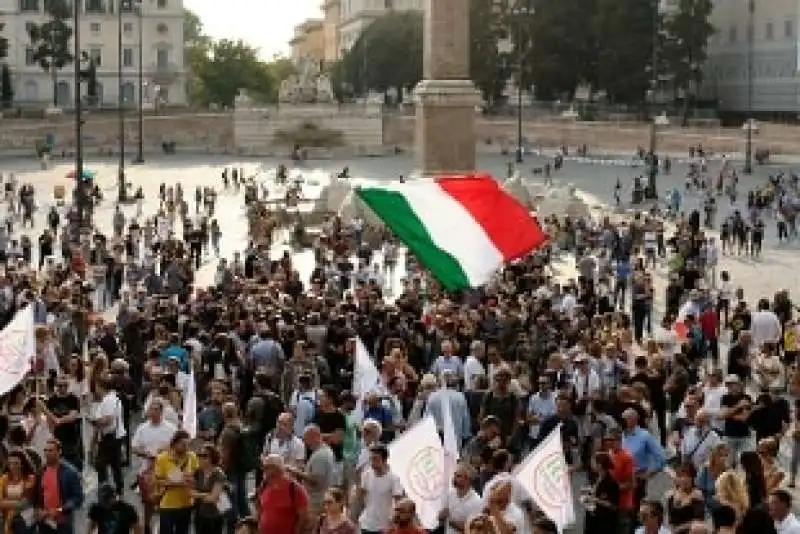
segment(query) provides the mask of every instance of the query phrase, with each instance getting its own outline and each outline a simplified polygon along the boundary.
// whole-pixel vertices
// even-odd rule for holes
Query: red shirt
[[[718,321],[716,312],[711,309],[708,309],[702,313],[699,318],[701,329],[705,338],[708,339],[716,339],[718,335],[719,322]]]
[[[305,488],[301,485],[286,478],[281,479],[263,487],[259,496],[260,507],[259,522],[259,531],[263,534],[294,534],[296,529],[298,516],[308,508],[308,498]]]
[[[610,474],[619,485],[628,484],[628,489],[620,489],[619,509],[625,511],[632,510],[634,506],[634,486],[633,482],[635,470],[635,466],[633,456],[627,450],[620,448],[619,450],[610,452],[612,467]]]

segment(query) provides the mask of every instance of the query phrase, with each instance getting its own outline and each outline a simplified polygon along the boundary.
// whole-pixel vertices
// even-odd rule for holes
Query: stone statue
[[[334,98],[330,77],[326,73],[320,72],[318,61],[308,58],[302,58],[297,63],[297,73],[291,75],[281,82],[279,90],[279,102],[284,103],[295,104],[328,103],[332,102]]]
[[[330,77],[325,73],[321,73],[316,80],[316,96],[317,102],[326,103],[332,102],[334,98]]]

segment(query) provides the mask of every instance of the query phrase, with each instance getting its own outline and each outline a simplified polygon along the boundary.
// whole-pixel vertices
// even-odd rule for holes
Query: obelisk
[[[469,35],[470,0],[426,0],[424,19],[424,37],[423,80],[415,87],[416,110],[416,152],[421,172],[425,176],[474,170],[476,145],[474,128],[476,107],[480,101],[479,95],[470,78]]]

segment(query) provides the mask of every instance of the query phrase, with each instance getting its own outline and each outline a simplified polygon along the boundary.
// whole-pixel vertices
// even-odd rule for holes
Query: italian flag
[[[545,243],[547,237],[525,207],[502,189],[490,175],[470,175],[466,176],[449,176],[403,183],[378,183],[358,186],[356,193],[434,275],[447,290],[455,290],[484,284],[503,263],[522,257]]]

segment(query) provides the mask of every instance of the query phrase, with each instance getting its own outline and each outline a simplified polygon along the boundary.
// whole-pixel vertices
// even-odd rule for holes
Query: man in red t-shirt
[[[635,464],[631,453],[622,447],[622,437],[619,429],[610,429],[605,439],[605,445],[609,452],[612,464],[611,476],[618,484],[620,489],[619,506],[620,528],[619,532],[626,532],[625,527],[630,527],[632,523],[636,509],[634,500],[635,492]]]
[[[305,532],[309,522],[308,507],[308,494],[302,485],[286,476],[283,459],[279,454],[265,456],[262,462],[264,481],[259,491],[259,533],[264,534],[296,534]]]

